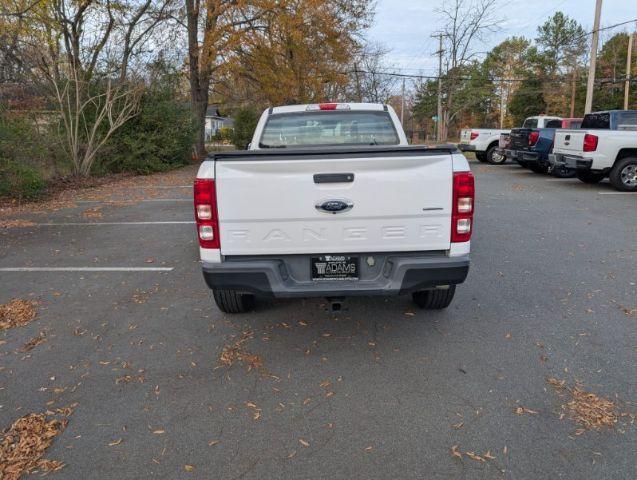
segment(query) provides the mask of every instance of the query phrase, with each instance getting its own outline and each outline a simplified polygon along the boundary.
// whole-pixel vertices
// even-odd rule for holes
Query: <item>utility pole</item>
[[[577,71],[577,66],[575,65],[574,64],[573,69],[571,83],[571,90],[570,113],[570,118],[574,118],[575,106],[576,89]]]
[[[592,109],[593,96],[596,68],[596,59],[598,46],[600,18],[601,16],[602,0],[596,0],[596,4],[591,46],[590,62],[587,86],[587,90],[585,108],[585,114],[591,113]]]
[[[404,129],[404,118],[405,98],[405,79],[404,77],[402,81],[401,98],[401,112],[400,116],[401,124]]]
[[[356,84],[357,100],[358,102],[362,102],[362,97],[361,86],[360,82],[359,75],[358,63],[355,63],[355,78]]]
[[[437,118],[436,127],[436,138],[437,142],[442,142],[444,130],[442,108],[442,66],[443,44],[443,32],[436,35],[432,35],[432,37],[439,37],[439,49],[436,53],[439,57],[438,84]]]
[[[630,32],[629,38],[627,58],[626,77],[624,97],[624,110],[628,110],[629,103],[629,99],[630,85],[632,74],[632,56],[633,42],[634,34]]]

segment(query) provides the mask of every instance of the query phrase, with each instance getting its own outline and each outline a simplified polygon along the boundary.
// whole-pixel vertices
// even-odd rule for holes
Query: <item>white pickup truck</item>
[[[415,302],[423,308],[438,309],[447,307],[453,298],[456,284],[463,283],[468,273],[474,202],[474,180],[465,157],[453,146],[437,147],[409,146],[399,120],[391,107],[379,104],[330,103],[275,107],[265,111],[258,122],[250,147],[245,151],[212,154],[201,164],[194,187],[195,216],[204,277],[219,308],[226,313],[244,312],[252,308],[255,297],[325,297],[331,300],[332,310],[340,309],[340,299],[347,296],[392,295],[411,293]]]
[[[507,158],[506,156],[498,152],[500,138],[502,134],[511,134],[511,129],[461,129],[460,142],[457,147],[464,152],[474,152],[477,159],[481,162],[487,162],[493,164],[501,164],[506,162]],[[548,127],[550,121],[561,121],[561,117],[556,117],[541,115],[526,118],[524,122],[522,128],[531,129]]]
[[[554,167],[562,167],[575,169],[577,178],[586,183],[598,183],[607,176],[617,190],[630,192],[637,191],[637,110],[617,110],[611,111],[594,112],[585,116],[580,129],[576,130],[556,130],[553,154],[549,155],[549,163]]]

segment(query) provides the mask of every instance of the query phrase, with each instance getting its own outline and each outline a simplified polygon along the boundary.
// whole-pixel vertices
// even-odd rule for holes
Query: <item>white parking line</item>
[[[127,200],[126,199],[118,200],[78,200],[74,202],[80,204],[87,203],[124,203],[129,202],[133,203],[146,202],[190,202],[194,201],[190,198],[163,198],[159,199]]]
[[[195,224],[195,221],[139,221],[135,222],[76,222],[56,223],[52,222],[50,223],[46,223],[36,224],[36,226],[102,226],[125,225],[159,225],[182,224]]]
[[[3,272],[169,272],[174,269],[171,267],[6,267],[0,269]]]
[[[601,192],[601,191],[597,193],[601,195],[633,195],[637,194],[637,192],[622,192],[618,191],[614,192]]]

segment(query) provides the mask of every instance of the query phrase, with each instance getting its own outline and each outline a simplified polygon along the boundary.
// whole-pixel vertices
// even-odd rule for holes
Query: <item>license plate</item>
[[[313,280],[358,280],[358,257],[345,256],[339,255],[326,255],[318,257],[311,257],[311,271]]]

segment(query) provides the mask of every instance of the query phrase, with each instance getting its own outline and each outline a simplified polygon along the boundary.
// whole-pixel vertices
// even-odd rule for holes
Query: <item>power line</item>
[[[381,75],[391,76],[401,78],[412,78],[434,80],[445,79],[445,76],[429,75],[408,74],[393,72],[373,71],[357,69],[347,72],[343,72],[346,74],[358,74]],[[512,78],[490,77],[485,77],[486,80],[496,83],[499,82],[522,82],[536,80],[542,82],[547,82],[562,83],[567,80],[555,78],[546,78],[534,76],[533,77],[523,78]],[[620,83],[626,81],[625,76],[620,79],[610,78],[604,78],[596,80],[596,83]],[[454,79],[468,81],[477,80],[481,77],[461,76],[455,76]],[[637,77],[629,79],[632,82],[637,81]],[[583,83],[583,78],[578,81]]]

